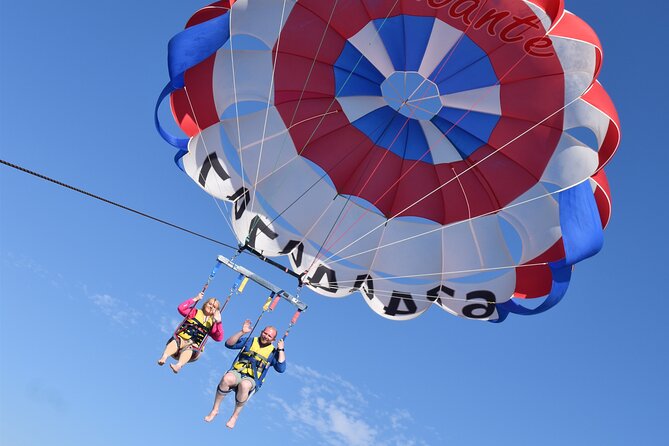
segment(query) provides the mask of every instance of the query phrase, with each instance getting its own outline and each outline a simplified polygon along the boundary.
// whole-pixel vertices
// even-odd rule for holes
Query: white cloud
[[[137,325],[139,318],[143,315],[139,311],[131,307],[126,303],[107,294],[94,294],[88,297],[98,308],[101,312],[110,318],[115,322],[125,327],[132,325]]]
[[[53,410],[59,412],[65,411],[68,407],[64,396],[60,389],[57,388],[43,382],[34,381],[28,384],[26,396],[30,399],[35,402],[49,407]]]
[[[366,422],[354,417],[361,415],[355,412],[349,413],[331,402],[328,403],[327,412],[329,418],[332,431],[343,438],[346,444],[354,446],[360,445],[361,446],[374,444],[377,431]]]
[[[148,303],[152,305],[155,304],[165,305],[165,301],[161,298],[151,293],[142,293],[144,294],[140,294],[140,296],[143,300],[148,301]]]
[[[346,400],[352,400],[361,404],[367,404],[366,399],[358,388],[351,383],[334,374],[323,374],[309,367],[302,366],[298,364],[291,364],[291,367],[287,369],[287,373],[303,382],[308,382],[313,386],[317,386],[320,392],[331,393],[336,390],[338,396],[346,395]]]
[[[405,428],[404,422],[412,422],[413,419],[407,409],[400,409],[390,414],[389,419],[393,428],[397,430],[401,430]]]
[[[205,395],[214,396],[217,387],[222,377],[224,372],[217,370],[210,369],[208,374],[204,391]]]
[[[21,254],[17,255],[12,252],[7,252],[3,259],[17,269],[25,269],[42,279],[47,279],[51,278],[52,283],[56,282],[53,278],[53,274],[48,270],[31,258]],[[62,279],[62,276],[56,277]],[[56,284],[60,286],[60,283]]]
[[[365,446],[369,445],[386,446],[397,445],[408,446],[427,445],[426,441],[412,437],[406,433],[417,427],[407,408],[390,408],[385,400],[382,407],[371,407],[378,404],[377,397],[335,374],[323,373],[309,367],[291,364],[286,374],[299,382],[299,390],[294,397],[280,397],[275,394],[266,395],[271,405],[286,417],[286,424],[294,426],[292,434],[312,443],[339,446]]]
[[[270,419],[269,425],[277,423],[283,428],[287,425],[292,426],[292,434],[302,444],[324,444],[334,446],[410,446],[427,445],[425,441],[411,436],[412,430],[430,431],[430,426],[417,426],[407,408],[390,408],[387,398],[375,395],[363,387],[357,386],[335,374],[323,372],[291,362],[287,372],[282,379],[290,378],[296,382],[299,390],[291,394],[281,393],[284,387],[278,385],[271,394],[263,392],[264,401],[275,409],[280,408]],[[139,304],[145,313],[133,308],[130,304],[107,293],[91,293],[86,284],[79,283],[76,287],[79,291],[71,294],[84,295],[101,312],[114,322],[126,327],[132,326],[136,329],[146,326],[147,321],[167,336],[171,335],[182,319],[175,310],[165,311],[165,301],[153,294],[143,293]],[[237,353],[217,344],[215,349],[207,350],[202,358],[207,364],[216,363],[216,367],[208,369],[208,374],[202,382],[206,396],[212,397],[219,380]],[[2,261],[12,263],[14,267],[26,269],[39,276],[49,278],[53,286],[70,287],[62,275],[52,273],[29,258],[8,255]],[[55,407],[64,406],[63,396],[51,391],[43,402]],[[31,391],[33,396],[41,393],[44,397],[44,392]],[[276,417],[277,413],[283,414],[284,419]]]
[[[162,314],[159,319],[158,327],[162,333],[168,335],[172,335],[175,331],[178,325],[181,323],[182,319],[172,318],[174,317],[168,317]]]

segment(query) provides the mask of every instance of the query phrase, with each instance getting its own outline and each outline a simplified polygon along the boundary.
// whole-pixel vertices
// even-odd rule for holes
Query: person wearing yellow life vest
[[[196,361],[200,354],[201,347],[207,336],[220,343],[224,336],[222,327],[219,301],[212,297],[203,304],[201,310],[195,307],[196,303],[205,296],[202,291],[198,295],[181,303],[178,308],[179,313],[186,318],[172,337],[168,340],[162,356],[157,362],[162,366],[168,357],[173,355],[177,360],[177,364],[169,364],[174,373],[178,373],[185,363]]]
[[[241,330],[226,340],[225,345],[231,349],[242,349],[236,361],[228,372],[222,378],[217,388],[213,407],[209,414],[205,417],[205,421],[210,422],[217,416],[221,402],[227,394],[234,390],[236,397],[236,403],[234,411],[226,425],[230,429],[234,428],[238,417],[251,392],[261,386],[265,376],[270,367],[280,373],[284,372],[286,368],[286,358],[284,348],[284,340],[280,339],[275,347],[273,343],[277,334],[276,328],[272,326],[265,327],[259,336],[249,340],[248,335],[252,330],[251,321],[246,319]]]

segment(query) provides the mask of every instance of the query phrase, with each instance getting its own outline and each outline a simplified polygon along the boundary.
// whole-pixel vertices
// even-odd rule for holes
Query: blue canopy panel
[[[340,55],[334,65],[335,85],[335,96],[339,97],[346,96],[381,96],[381,83],[386,79],[374,66],[371,62],[362,55],[350,42],[347,41]]]
[[[404,159],[411,160],[419,160],[429,163],[433,163],[426,137],[418,121],[410,119],[386,105],[360,118],[352,123],[357,128],[368,136],[375,144],[388,150]]]
[[[499,81],[487,54],[466,35],[462,35],[460,40],[445,56],[428,78],[438,85],[441,95],[450,94],[490,86],[497,85]]]
[[[487,143],[500,117],[492,115],[465,110],[443,107],[438,114],[431,120],[434,124],[456,148],[464,160],[467,158],[479,148]]]
[[[374,24],[396,71],[418,71],[422,61],[424,53],[430,39],[435,19],[432,17],[422,17],[403,15],[399,15],[391,18],[374,20]]]
[[[444,57],[427,79],[418,74],[426,50],[432,36],[435,18],[400,15],[384,19],[378,19],[373,22],[383,45],[396,71],[387,78],[351,43],[347,42],[334,65],[336,97],[365,96],[382,96],[389,106],[378,108],[355,120],[352,124],[368,136],[372,142],[405,159],[433,163],[426,137],[418,120],[430,120],[456,148],[464,160],[486,143],[499,120],[499,116],[441,106],[439,96],[472,90],[497,84],[498,80],[487,54],[464,34]],[[388,83],[393,83],[384,94],[383,88]]]

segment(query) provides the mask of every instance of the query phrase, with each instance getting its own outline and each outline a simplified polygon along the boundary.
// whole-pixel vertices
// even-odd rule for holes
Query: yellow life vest
[[[238,361],[233,364],[233,368],[241,373],[252,377],[257,380],[262,376],[263,372],[269,365],[269,358],[275,348],[271,343],[265,347],[261,347],[257,337],[253,339],[250,349],[245,349],[240,353]],[[255,374],[254,371],[254,362],[255,364]]]
[[[194,344],[200,344],[214,325],[214,321],[213,317],[206,317],[201,309],[198,309],[194,317],[186,319],[178,331],[178,336],[184,340],[188,340],[192,338]]]

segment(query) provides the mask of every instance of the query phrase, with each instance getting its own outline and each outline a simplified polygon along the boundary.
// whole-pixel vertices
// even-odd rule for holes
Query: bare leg
[[[175,364],[170,364],[170,367],[175,374],[179,372],[182,367],[189,361],[193,354],[193,351],[189,349],[186,349],[181,351],[178,358],[178,362]]]
[[[163,353],[161,357],[157,362],[160,366],[164,365],[164,364],[168,357],[172,356],[174,354],[178,351],[178,348],[176,340],[172,339],[166,346]]]
[[[233,412],[233,413],[227,422],[226,425],[229,429],[233,429],[235,426],[239,415],[245,404],[241,403],[237,403]]]
[[[211,422],[217,415],[219,411],[220,405],[224,397],[230,392],[232,387],[236,385],[236,377],[230,373],[226,373],[222,378],[217,388],[216,392],[213,406],[210,412],[204,419],[207,422]]]
[[[230,418],[226,424],[228,428],[232,429],[235,427],[238,417],[242,410],[247,400],[248,400],[249,394],[253,387],[253,383],[248,380],[242,380],[238,387],[236,395],[236,404],[233,413]]]

